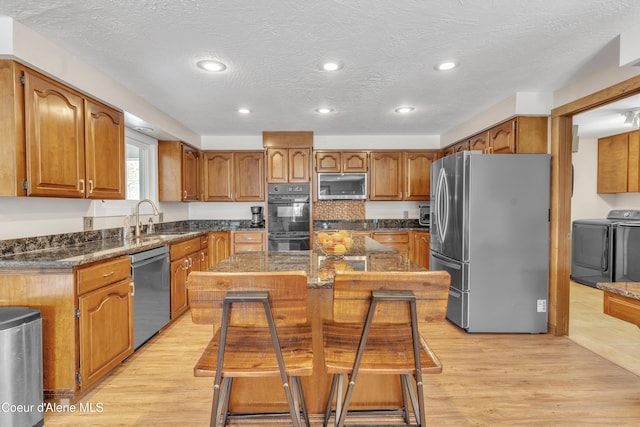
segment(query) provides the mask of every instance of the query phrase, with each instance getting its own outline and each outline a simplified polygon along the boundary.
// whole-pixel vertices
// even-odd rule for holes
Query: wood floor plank
[[[451,324],[424,325],[420,328],[444,366],[443,374],[427,376],[425,380],[427,422],[434,426],[552,425],[557,426],[598,425],[637,425],[640,418],[640,377],[564,337],[522,334],[467,334]],[[212,389],[211,379],[193,377],[193,367],[211,336],[211,327],[193,324],[187,313],[126,361],[80,401],[84,403],[102,404],[103,411],[98,413],[46,413],[45,426],[202,426],[208,424]],[[246,423],[242,425],[274,425],[274,421]],[[318,419],[314,419],[314,427],[321,424]]]

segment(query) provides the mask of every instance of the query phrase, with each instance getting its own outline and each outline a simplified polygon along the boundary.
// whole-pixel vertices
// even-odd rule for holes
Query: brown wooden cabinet
[[[313,141],[313,132],[307,131],[265,131],[263,134],[263,144],[266,155],[267,183],[302,183],[311,181],[311,160]]]
[[[6,96],[0,101],[3,117],[0,127],[3,138],[0,144],[0,194],[10,196],[42,196],[105,199],[125,199],[124,117],[123,113],[100,103],[68,87],[12,61],[0,61],[0,83]]]
[[[309,182],[311,177],[310,168],[311,148],[280,148],[274,147],[266,149],[267,165],[267,183],[298,183]]]
[[[85,99],[85,151],[86,173],[86,190],[87,198],[98,199],[125,199],[126,195],[124,124],[124,114],[99,103]]]
[[[380,243],[393,249],[406,258],[411,259],[411,246],[410,231],[376,231],[371,233],[371,238]]]
[[[460,151],[458,148],[468,144],[468,150],[477,150],[489,154],[543,153],[547,153],[548,118],[545,116],[518,116],[496,125],[467,139],[458,142],[445,149],[444,153],[447,155]]]
[[[412,237],[411,260],[415,263],[429,270],[430,262],[430,233],[427,231],[412,231]]]
[[[79,326],[80,360],[80,383],[83,390],[87,388],[104,376],[133,352],[134,348],[133,323],[133,299],[130,280],[126,279],[103,287],[79,297],[79,311],[80,315]]]
[[[370,155],[369,190],[369,200],[380,201],[398,201],[403,199],[403,180],[404,176],[402,151],[372,151]]]
[[[470,149],[470,147],[469,140],[465,140],[454,144],[445,149],[444,154],[446,156]]]
[[[318,173],[366,173],[368,170],[368,153],[365,151],[315,151],[315,171]]]
[[[199,200],[199,151],[179,141],[158,141],[158,179],[159,201],[195,201]]]
[[[265,231],[232,231],[232,254],[243,252],[266,251]]]
[[[201,271],[201,261],[202,257],[201,252],[201,242],[199,237],[176,243],[170,246],[170,316],[171,320],[175,320],[188,309],[188,276],[191,271]]]
[[[76,272],[77,286],[79,295],[78,300],[79,369],[78,384],[81,390],[85,390],[113,369],[134,351],[133,298],[133,289],[130,277],[130,264],[128,256],[80,268]]]
[[[640,300],[630,297],[608,291],[603,291],[603,311],[604,313],[625,321],[632,323],[640,327]]]
[[[408,151],[404,153],[404,172],[405,176],[404,195],[404,200],[413,200],[424,201],[430,199],[430,170],[431,164],[438,159],[438,153],[434,151],[427,152],[423,151]]]
[[[598,160],[597,183],[597,190],[598,194],[615,193],[636,192],[640,191],[640,131],[627,132],[629,133],[620,134],[598,139]]]
[[[438,152],[434,150],[426,151],[415,151],[373,151],[370,155],[369,190],[369,200],[391,201],[410,200],[430,200],[430,166],[438,157]]]
[[[486,152],[488,145],[489,147],[488,140],[488,132],[485,131],[471,137],[467,142],[469,150]]]
[[[231,243],[230,232],[226,231],[209,232],[209,266],[213,266],[231,255]]]
[[[264,201],[264,182],[265,178],[264,163],[264,153],[260,151],[240,151],[236,152],[222,151],[206,151],[202,153],[203,159],[203,177],[202,182],[203,192],[202,201]]]

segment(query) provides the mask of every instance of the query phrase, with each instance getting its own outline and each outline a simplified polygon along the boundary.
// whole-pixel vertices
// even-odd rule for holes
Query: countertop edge
[[[600,282],[596,284],[596,288],[606,291],[618,294],[627,297],[640,300],[640,282]]]

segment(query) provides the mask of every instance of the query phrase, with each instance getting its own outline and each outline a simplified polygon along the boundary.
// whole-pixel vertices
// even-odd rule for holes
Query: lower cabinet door
[[[79,326],[80,360],[80,389],[86,389],[134,352],[133,306],[132,283],[129,278],[100,288],[79,297],[79,309],[80,313]]]
[[[188,304],[187,287],[187,279],[189,271],[189,257],[185,257],[171,262],[170,281],[171,285],[170,288],[171,292],[170,297],[170,316],[171,320],[174,320],[186,311]]]

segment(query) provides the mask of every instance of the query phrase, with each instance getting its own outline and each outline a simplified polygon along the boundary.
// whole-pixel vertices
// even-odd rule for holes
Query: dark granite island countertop
[[[308,287],[313,288],[331,288],[333,284],[333,278],[336,271],[367,271],[382,272],[405,271],[421,271],[425,269],[389,248],[368,237],[355,236],[354,245],[345,257],[327,257],[320,250],[304,251],[283,251],[247,252],[235,254],[212,267],[207,271],[220,272],[254,272],[305,271],[308,276]]]

